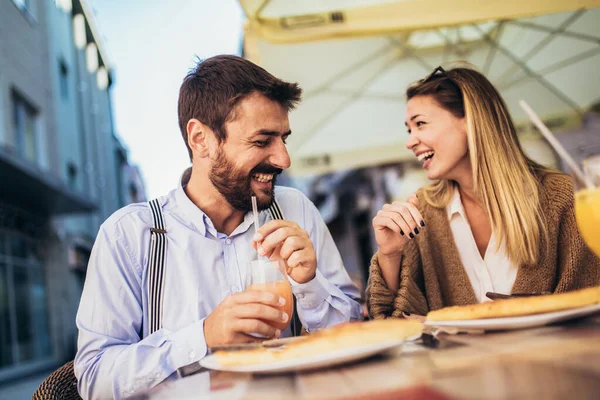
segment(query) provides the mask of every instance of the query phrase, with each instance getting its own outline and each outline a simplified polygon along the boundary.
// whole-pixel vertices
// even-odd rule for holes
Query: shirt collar
[[[205,236],[209,233],[216,237],[218,236],[213,224],[209,217],[197,206],[191,201],[185,192],[183,186],[178,186],[175,192],[175,198],[177,205],[187,217],[189,221],[199,233]],[[254,220],[251,211],[245,215],[241,224],[234,230],[230,236],[232,236],[244,233],[254,224]],[[259,212],[259,224],[264,224],[269,217],[268,210]]]
[[[175,198],[177,205],[183,212],[186,216],[188,220],[202,235],[206,235],[206,221],[208,218],[206,214],[190,200],[184,190],[184,186],[178,185],[175,194]]]
[[[457,187],[454,187],[454,191],[450,202],[447,207],[447,213],[449,221],[454,215],[458,213],[460,215],[464,217],[464,210],[461,199],[460,193]]]

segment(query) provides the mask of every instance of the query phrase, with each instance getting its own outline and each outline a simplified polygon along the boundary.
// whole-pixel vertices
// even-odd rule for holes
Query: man
[[[75,368],[80,394],[85,398],[120,398],[147,389],[170,377],[176,377],[178,369],[202,359],[210,346],[246,342],[256,340],[252,333],[270,338],[291,335],[290,328],[281,333],[272,326],[273,321],[289,321],[291,317],[276,307],[284,300],[272,293],[244,290],[250,262],[259,254],[286,261],[299,317],[305,329],[310,331],[362,317],[357,288],[350,281],[331,237],[315,206],[297,190],[275,186],[276,176],[291,164],[285,143],[291,133],[287,114],[300,99],[301,90],[297,85],[281,81],[251,62],[235,56],[217,56],[201,62],[186,77],[180,89],[178,109],[180,128],[192,162],[191,175],[187,174],[184,184],[159,200],[164,219],[167,245],[162,300],[162,326],[152,334],[148,327],[148,267],[153,216],[147,203],[133,204],[116,212],[101,227],[91,256],[77,319],[79,337]],[[271,220],[267,211],[275,197],[286,220]],[[260,228],[255,235],[250,200],[254,194],[257,198]]]

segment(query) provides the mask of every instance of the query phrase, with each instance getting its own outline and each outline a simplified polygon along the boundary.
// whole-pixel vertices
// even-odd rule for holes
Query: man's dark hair
[[[187,124],[190,119],[197,119],[214,131],[219,142],[225,141],[227,136],[224,125],[234,118],[233,111],[238,102],[254,92],[259,93],[283,106],[289,113],[300,100],[302,91],[297,83],[291,83],[285,82],[275,77],[265,70],[251,62],[240,57],[229,55],[219,55],[199,62],[186,76],[180,88],[178,104],[178,114],[179,126],[191,160],[192,152],[187,141]]]

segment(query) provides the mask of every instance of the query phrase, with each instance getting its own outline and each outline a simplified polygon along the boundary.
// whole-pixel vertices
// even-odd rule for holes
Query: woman
[[[421,189],[406,202],[387,203],[372,221],[379,249],[372,259],[366,301],[373,318],[399,317],[405,314],[425,315],[428,311],[454,305],[463,305],[486,301],[486,292],[516,293],[562,292],[600,284],[600,260],[589,251],[578,232],[575,219],[573,187],[570,177],[537,164],[525,155],[519,143],[515,127],[501,96],[489,81],[479,72],[464,67],[446,71],[439,66],[431,75],[408,88],[406,123],[409,135],[407,146],[423,164],[428,176],[434,183]]]

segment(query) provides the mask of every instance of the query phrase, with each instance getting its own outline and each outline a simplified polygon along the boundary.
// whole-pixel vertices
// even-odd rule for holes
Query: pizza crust
[[[518,297],[490,302],[463,306],[452,306],[429,312],[426,319],[428,321],[444,321],[467,320],[495,318],[523,316],[571,309],[600,303],[600,286],[597,286],[564,293],[525,297]]]
[[[234,351],[219,351],[215,353],[220,363],[225,366],[238,366],[254,364],[263,364],[305,357],[332,351],[355,348],[363,345],[379,343],[399,339],[405,339],[421,334],[423,325],[420,321],[397,319],[388,319],[363,322],[354,322],[337,325],[333,327],[321,330],[306,336],[304,340],[299,340],[280,348],[262,348],[250,350]]]

